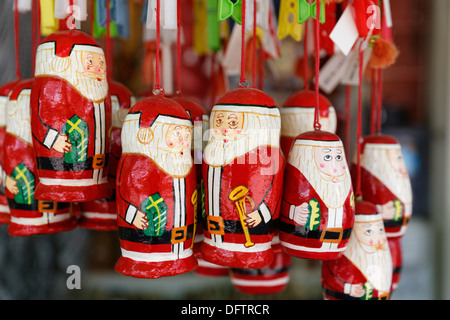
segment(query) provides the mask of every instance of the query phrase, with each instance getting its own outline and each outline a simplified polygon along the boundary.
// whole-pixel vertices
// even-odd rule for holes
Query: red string
[[[358,105],[357,128],[357,166],[356,187],[355,196],[361,196],[361,166],[360,162],[361,144],[362,118],[362,93],[363,71],[363,55],[364,51],[361,49],[363,42],[361,42],[359,49],[359,76],[358,99]]]
[[[319,120],[319,81],[320,59],[319,55],[320,47],[320,39],[319,41],[320,33],[320,1],[316,0],[316,9],[315,32],[315,94],[315,103],[314,126],[314,130],[320,130],[321,126]]]
[[[19,19],[18,4],[18,0],[15,0],[14,5],[15,5],[14,10],[14,22],[15,48],[16,76],[18,80],[22,79],[21,75],[20,66],[20,38]]]
[[[31,12],[32,18],[32,67],[32,75],[34,75],[35,67],[35,59],[37,47],[37,4],[37,0],[36,0],[32,2],[32,14]]]
[[[309,26],[308,20],[304,22],[304,26],[303,55],[304,83],[304,90],[308,90],[311,88],[310,87],[308,79],[308,71],[307,73],[308,67],[308,24]]]
[[[106,28],[107,26],[106,35],[106,45],[107,65],[107,76],[108,80],[112,80],[113,68],[113,64],[112,41],[110,31],[111,20],[110,13],[110,0],[106,0]]]
[[[248,87],[248,85],[246,81],[245,72],[245,13],[246,1],[242,1],[241,12],[241,27],[242,25],[241,34],[241,73],[239,87]]]
[[[210,102],[211,108],[213,107],[215,102],[216,84],[215,76],[216,52],[213,52],[211,56],[211,100]]]
[[[95,1],[91,1],[90,4],[90,13],[91,11],[90,18],[90,33],[93,37],[94,35],[94,22],[95,6],[94,8]]]
[[[350,159],[349,155],[350,155],[349,149],[350,145],[351,133],[351,94],[352,86],[350,85],[346,85],[345,90],[345,117],[346,115],[345,124],[345,147],[347,159]]]
[[[256,0],[253,0],[253,37],[252,41],[253,53],[253,60],[252,79],[252,87],[255,88],[256,86],[256,28],[257,14],[256,16],[257,8],[257,4]]]
[[[156,95],[160,94],[164,95],[164,90],[161,89],[160,80],[160,55],[159,57],[160,51],[160,0],[157,0],[156,5],[156,52],[155,75],[154,94]]]
[[[372,135],[375,133],[376,129],[375,129],[377,121],[377,117],[376,113],[377,109],[377,98],[378,100],[377,93],[377,73],[376,69],[372,69],[371,78],[371,94],[370,115],[370,134]]]
[[[377,71],[378,85],[378,102],[377,100],[378,106],[377,106],[378,111],[377,128],[378,132],[381,132],[381,128],[382,112],[382,69],[380,68],[379,67]]]
[[[180,97],[182,95],[181,90],[181,38],[181,1],[177,0],[177,71],[176,75],[177,87],[177,93]]]

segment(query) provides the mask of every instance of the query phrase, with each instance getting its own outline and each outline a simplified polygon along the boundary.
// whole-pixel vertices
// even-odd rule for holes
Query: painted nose
[[[99,66],[95,66],[94,68],[94,72],[97,74],[98,74],[102,71],[101,70]]]

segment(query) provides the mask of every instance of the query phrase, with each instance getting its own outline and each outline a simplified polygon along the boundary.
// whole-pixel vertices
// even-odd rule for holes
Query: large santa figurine
[[[284,159],[279,146],[280,122],[279,110],[272,98],[260,90],[247,88],[240,88],[228,92],[217,101],[211,112],[209,141],[204,151],[202,171],[205,193],[206,227],[204,231],[204,241],[201,249],[204,260],[215,264],[238,268],[259,268],[269,264],[273,258],[271,244],[275,231],[274,222],[278,217],[283,177]]]
[[[285,172],[285,177],[279,224],[279,234],[282,247],[288,253],[297,257],[325,260],[338,258],[344,251],[347,245],[353,225],[354,217],[354,198],[351,179],[342,142],[337,135],[324,131],[318,130],[304,133],[298,136],[294,142],[290,152]]]
[[[6,190],[6,194],[11,214],[11,220],[8,227],[8,233],[13,236],[26,236],[35,234],[54,233],[74,229],[77,225],[76,218],[73,216],[70,203],[65,203],[48,200],[37,200],[34,195],[36,186],[39,182],[33,148],[30,120],[30,98],[33,79],[28,79],[20,82],[12,91],[10,95],[7,110],[7,117],[6,132],[4,142],[4,165],[2,175]]]
[[[40,181],[36,188],[35,197],[39,199],[73,202],[91,201],[109,197],[112,192],[107,180],[110,144],[108,136],[111,126],[111,107],[106,74],[106,65],[104,52],[92,37],[78,30],[56,32],[46,37],[37,48],[35,74],[31,99],[32,111],[31,115],[33,142]]]
[[[122,155],[118,165],[116,195],[118,215],[118,227],[121,250],[121,256],[115,266],[116,271],[129,276],[144,278],[155,278],[189,272],[198,266],[192,250],[193,234],[195,228],[194,215],[195,206],[191,200],[197,196],[197,186],[195,169],[191,153],[192,123],[185,109],[173,100],[159,95],[142,99],[131,108],[122,126]]]
[[[411,182],[407,170],[399,142],[392,136],[380,134],[375,134],[363,138],[361,145],[361,154],[360,158],[361,168],[361,190],[362,198],[375,204],[380,212],[383,218],[395,268],[393,278],[393,291],[397,288],[400,277],[400,272],[402,264],[401,240],[407,229],[408,224],[412,214],[412,203],[413,199]],[[357,169],[357,165],[353,162],[352,171]]]
[[[360,200],[356,202],[355,223],[347,248],[342,256],[339,259],[323,261],[322,266],[322,285],[324,298],[330,300],[347,300],[351,299],[370,300],[385,300],[389,299],[392,276],[392,264],[390,250],[388,245],[382,217],[375,205],[366,201]]]
[[[121,137],[122,126],[126,116],[131,107],[135,104],[136,100],[131,91],[124,85],[112,79],[109,83],[109,89],[111,101],[112,125],[107,137],[111,140],[111,146],[108,173],[108,181],[114,193],[108,198],[80,203],[80,208],[81,214],[79,224],[82,227],[97,230],[117,230],[117,221],[116,198],[115,191],[117,167],[122,152]]]
[[[316,94],[315,91],[309,90],[302,90],[292,95],[288,98],[280,109],[282,127],[281,128],[281,135],[280,144],[284,155],[288,157],[289,151],[295,138],[302,133],[314,130],[313,124],[314,124]],[[321,126],[321,130],[336,133],[337,125],[337,117],[335,109],[331,102],[323,95],[319,93],[319,122]]]

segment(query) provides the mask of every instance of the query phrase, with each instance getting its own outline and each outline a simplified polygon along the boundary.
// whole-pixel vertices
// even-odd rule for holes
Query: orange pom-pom
[[[374,68],[385,68],[393,64],[397,58],[399,54],[397,47],[393,43],[381,38],[375,39],[375,41],[370,59],[368,63],[369,67]]]

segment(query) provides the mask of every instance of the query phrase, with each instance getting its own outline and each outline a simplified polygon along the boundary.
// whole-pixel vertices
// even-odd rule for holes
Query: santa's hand
[[[247,226],[250,227],[254,227],[260,224],[262,220],[261,216],[257,210],[251,212],[246,214],[246,218],[245,221]]]
[[[350,288],[350,296],[356,297],[360,297],[364,295],[365,293],[365,292],[364,288],[362,284],[352,284]]]
[[[148,220],[146,216],[146,213],[143,212],[138,210],[135,217],[133,221],[133,224],[136,228],[144,230],[148,227]]]
[[[71,149],[72,144],[68,141],[68,139],[67,135],[60,134],[56,140],[53,146],[53,149],[61,153],[66,153],[70,151]]]
[[[390,201],[379,207],[379,208],[382,215],[383,219],[388,220],[390,220],[394,218],[395,216],[395,211],[394,202],[392,201]]]
[[[5,186],[11,193],[15,195],[19,193],[19,190],[17,186],[17,181],[13,178],[9,176],[7,176],[6,179]]]
[[[299,206],[296,206],[294,210],[294,215],[293,219],[297,224],[301,225],[305,225],[307,221],[309,214],[308,203],[304,203]]]

